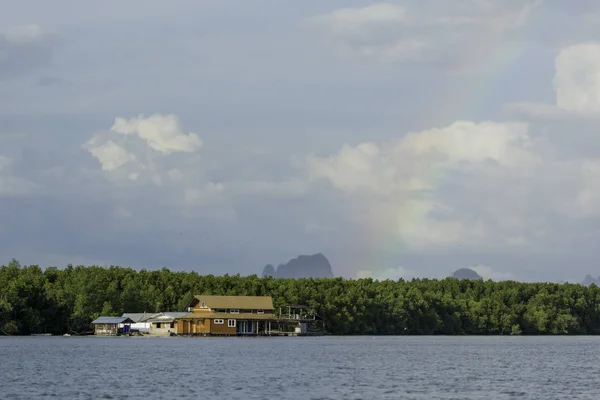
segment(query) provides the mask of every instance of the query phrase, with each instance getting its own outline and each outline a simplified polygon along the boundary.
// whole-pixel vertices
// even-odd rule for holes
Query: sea
[[[71,399],[315,399],[461,399],[600,399],[600,337],[565,336],[559,337],[471,337],[423,336],[298,337],[225,338],[73,337],[0,337],[0,399],[33,399],[48,398]]]

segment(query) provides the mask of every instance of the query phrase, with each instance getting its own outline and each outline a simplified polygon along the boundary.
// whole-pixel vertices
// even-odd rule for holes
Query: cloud
[[[173,153],[194,153],[202,147],[202,141],[196,133],[186,133],[182,131],[176,116],[170,115],[155,114],[148,117],[140,116],[129,119],[117,117],[109,132],[100,133],[93,136],[84,146],[100,163],[105,172],[115,171],[129,164],[131,167],[126,171],[126,175],[129,179],[136,180],[143,171],[153,174],[152,179],[159,185],[162,181],[160,167],[156,168],[156,163]],[[178,181],[183,178],[181,171],[175,168],[166,172],[169,180]]]
[[[588,42],[569,46],[562,48],[555,57],[555,71],[553,81],[553,86],[555,97],[553,104],[527,101],[509,103],[505,107],[508,111],[524,115],[533,118],[554,119],[577,118],[597,118],[600,112],[600,43]]]
[[[413,247],[464,245],[474,246],[493,243],[499,238],[490,232],[490,225],[475,213],[486,206],[468,210],[453,201],[442,189],[443,182],[452,176],[468,178],[469,185],[504,176],[513,177],[542,165],[541,155],[536,153],[535,140],[530,138],[527,124],[513,123],[458,121],[449,126],[409,133],[394,141],[378,144],[367,142],[354,146],[344,145],[337,153],[324,157],[309,155],[306,160],[306,166],[309,177],[312,181],[326,180],[335,188],[344,193],[356,206],[348,207],[349,218],[353,218],[361,226],[368,226],[376,237],[396,237],[405,245]],[[497,242],[505,245],[508,239]]]
[[[316,16],[308,19],[309,23],[319,29],[323,29],[329,35],[341,53],[354,54],[366,58],[373,58],[383,62],[393,62],[413,59],[426,44],[417,38],[408,38],[402,37],[402,31],[406,29],[407,17],[407,11],[403,6],[387,3],[378,3],[364,7],[344,8],[335,10],[330,13]]]
[[[554,79],[554,86],[556,94],[556,102],[558,107],[564,110],[584,113],[589,112],[600,112],[600,44],[592,43],[586,43],[568,47],[560,51],[556,58],[556,73]]]
[[[136,135],[147,142],[150,147],[160,152],[167,154],[173,152],[193,152],[199,149],[202,145],[202,141],[196,133],[187,133],[182,132],[177,119],[174,115],[166,115],[156,114],[149,117],[140,116],[136,118],[126,119],[117,117],[111,131],[125,135]]]
[[[366,33],[364,32],[382,25],[389,25],[391,29],[399,24],[405,23],[407,19],[406,13],[406,9],[402,6],[390,3],[378,3],[363,7],[345,8],[335,10],[329,14],[318,16],[313,19],[316,22],[320,22],[330,29],[332,34],[338,36],[362,36]]]
[[[385,3],[269,2],[272,17],[265,23],[255,5],[184,1],[175,9],[162,3],[139,8],[139,0],[121,6],[116,14],[105,3],[93,9],[60,0],[35,7],[16,1],[2,23],[36,23],[0,29],[0,125],[5,132],[24,135],[0,138],[0,153],[5,159],[0,175],[1,256],[23,255],[46,265],[49,260],[88,259],[150,267],[161,263],[206,272],[258,272],[267,262],[313,252],[323,252],[344,276],[355,276],[358,269],[383,269],[403,264],[425,276],[436,276],[467,265],[483,264],[524,277],[559,276],[567,263],[581,270],[594,267],[599,204],[598,174],[597,106],[595,96],[597,24],[582,19],[593,6],[521,0],[391,1]],[[506,117],[500,111],[508,101],[529,110]],[[411,275],[393,268],[389,276]]]
[[[180,218],[215,220],[221,221],[225,226],[236,222],[237,214],[233,207],[228,183],[213,181],[208,176],[208,166],[198,154],[202,146],[202,141],[196,133],[183,131],[177,117],[173,115],[155,114],[147,117],[141,116],[129,119],[117,117],[111,129],[94,135],[83,146],[99,163],[103,173],[101,177],[93,170],[84,172],[91,178],[110,185],[108,190],[120,190],[115,212],[120,215],[130,215],[142,199],[150,197],[156,202],[173,210],[172,218],[176,221]],[[160,220],[168,216],[153,215],[151,218]],[[139,209],[132,216],[139,218]]]
[[[53,36],[38,25],[34,24],[29,25],[13,26],[4,29],[0,29],[0,80],[5,80],[23,75],[35,70],[41,67],[49,65],[53,57]]]
[[[503,42],[510,39],[510,35],[524,27],[541,4],[540,0],[533,0],[525,2],[475,2],[465,1],[449,7],[423,2],[408,7],[390,3],[377,3],[362,7],[343,8],[309,18],[308,22],[325,33],[340,53],[346,55],[352,55],[386,64],[392,64],[409,62],[438,64],[459,66],[464,69],[469,64],[485,61],[491,54],[493,48],[503,47]]]
[[[109,140],[108,142],[89,148],[90,153],[97,158],[101,165],[103,170],[110,171],[117,169],[131,161],[136,161],[136,156],[128,152],[121,146]],[[94,146],[95,144],[95,140],[93,140],[87,144]]]

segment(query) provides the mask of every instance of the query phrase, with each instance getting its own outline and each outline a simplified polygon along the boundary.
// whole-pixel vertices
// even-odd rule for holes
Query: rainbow
[[[450,93],[442,93],[438,99],[433,99],[437,104],[436,115],[427,114],[427,119],[415,124],[429,130],[428,121],[447,121],[447,125],[460,119],[468,120],[484,114],[493,99],[493,93],[505,86],[507,81],[513,80],[516,73],[515,67],[524,57],[530,47],[529,40],[507,40],[507,30],[482,36],[468,44],[458,56],[460,63],[454,66],[466,78],[460,81],[460,87]],[[415,250],[407,239],[409,235],[417,238],[421,229],[427,229],[428,217],[435,205],[439,187],[448,179],[447,170],[435,169],[425,179],[428,189],[421,194],[430,201],[429,207],[426,202],[407,199],[370,204],[371,209],[366,216],[367,221],[359,235],[360,239],[367,237],[366,246],[364,240],[359,246],[365,249],[362,257],[356,261],[359,266],[357,270],[371,270],[374,275],[402,265],[401,255]],[[542,18],[537,6],[542,2],[536,0],[522,10],[521,17],[527,12],[528,25],[523,29],[525,38]]]

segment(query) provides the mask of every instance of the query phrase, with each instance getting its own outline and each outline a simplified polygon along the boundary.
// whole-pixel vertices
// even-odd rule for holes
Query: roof
[[[191,313],[185,312],[165,312],[163,313],[157,314],[156,316],[145,321],[150,323],[155,322],[171,322],[179,318],[187,315]]]
[[[190,314],[180,318],[181,319],[224,319],[247,320],[275,320],[279,319],[272,314],[252,314],[242,313],[238,314],[222,313],[213,313],[207,312],[205,313],[196,313]]]
[[[160,314],[161,313],[149,313],[143,312],[145,313],[126,313],[122,314],[122,317],[126,318],[130,318],[134,323],[138,323],[143,322]]]
[[[273,310],[273,302],[271,296],[223,296],[201,295],[197,295],[193,297],[198,300],[206,303],[206,305],[212,309],[254,309]]]
[[[162,314],[165,316],[176,318],[178,318],[189,314],[189,312],[163,312]]]
[[[131,319],[127,317],[114,317],[100,316],[100,317],[93,321],[92,320],[92,324],[111,324],[130,323],[135,322]]]

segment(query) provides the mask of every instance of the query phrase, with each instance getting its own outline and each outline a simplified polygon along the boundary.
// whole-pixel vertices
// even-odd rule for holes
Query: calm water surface
[[[131,398],[155,399],[190,398],[225,399],[503,399],[515,398],[538,399],[600,399],[600,337],[368,337],[264,338],[164,338],[22,337],[18,338],[0,338],[0,399],[25,399],[50,397],[70,399]]]

